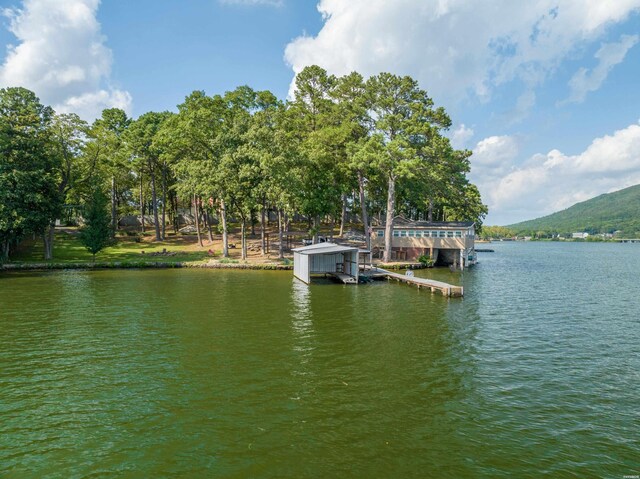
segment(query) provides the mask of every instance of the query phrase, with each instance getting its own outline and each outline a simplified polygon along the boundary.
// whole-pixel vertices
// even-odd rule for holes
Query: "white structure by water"
[[[302,281],[306,283],[310,283],[312,274],[329,274],[341,280],[345,283],[352,283],[357,284],[359,276],[359,249],[355,247],[338,245],[333,243],[321,243],[293,249],[294,257],[294,276]]]

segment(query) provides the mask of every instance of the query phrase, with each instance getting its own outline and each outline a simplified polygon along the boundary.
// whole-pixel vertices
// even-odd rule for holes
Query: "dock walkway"
[[[425,288],[429,288],[431,292],[440,291],[444,296],[453,297],[463,297],[463,286],[457,286],[434,280],[399,274],[380,268],[372,268],[361,273],[361,276],[367,276],[373,278],[385,277],[388,279],[394,279],[398,281],[416,285],[418,289]]]

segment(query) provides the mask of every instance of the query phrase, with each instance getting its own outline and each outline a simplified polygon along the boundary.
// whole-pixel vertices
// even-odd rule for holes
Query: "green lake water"
[[[480,253],[480,264],[461,275],[432,269],[415,273],[465,286],[464,299],[450,299],[393,282],[346,286],[323,280],[308,286],[293,279],[291,272],[212,270],[162,270],[82,271],[0,274],[0,478],[335,478],[589,478],[640,475],[640,245],[573,243],[503,243],[489,245],[496,253]]]

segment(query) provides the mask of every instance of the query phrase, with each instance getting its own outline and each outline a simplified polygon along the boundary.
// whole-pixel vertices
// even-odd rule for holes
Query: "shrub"
[[[418,258],[418,261],[424,265],[426,267],[432,267],[434,263],[432,259],[427,255],[423,255]]]

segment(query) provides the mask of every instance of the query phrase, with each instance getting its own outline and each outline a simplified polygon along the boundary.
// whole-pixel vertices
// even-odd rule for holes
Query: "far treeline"
[[[119,109],[104,109],[102,116],[90,125],[72,113],[59,114],[41,103],[33,92],[20,87],[0,89],[0,260],[7,261],[13,248],[27,235],[40,235],[45,242],[45,259],[52,259],[55,219],[69,221],[87,211],[98,190],[108,198],[112,236],[122,215],[140,214],[152,215],[155,240],[164,240],[168,224],[176,230],[179,209],[194,207],[198,237],[203,230],[212,235],[212,219],[216,217],[217,230],[223,237],[223,256],[228,256],[228,233],[231,221],[238,223],[242,234],[242,255],[246,257],[246,229],[260,217],[264,242],[265,214],[277,215],[281,257],[284,231],[293,217],[305,217],[311,226],[310,234],[317,236],[322,222],[339,225],[342,234],[348,213],[359,217],[363,233],[368,231],[371,216],[386,217],[387,229],[385,259],[389,259],[394,215],[402,214],[414,219],[476,221],[479,227],[487,212],[476,186],[468,181],[470,151],[455,150],[443,133],[452,125],[449,117],[412,78],[383,73],[365,80],[358,72],[337,78],[315,65],[297,74],[295,96],[291,101],[281,101],[268,91],[256,91],[244,85],[222,95],[207,96],[204,91],[193,91],[177,108],[178,112],[147,112],[134,121]]]

